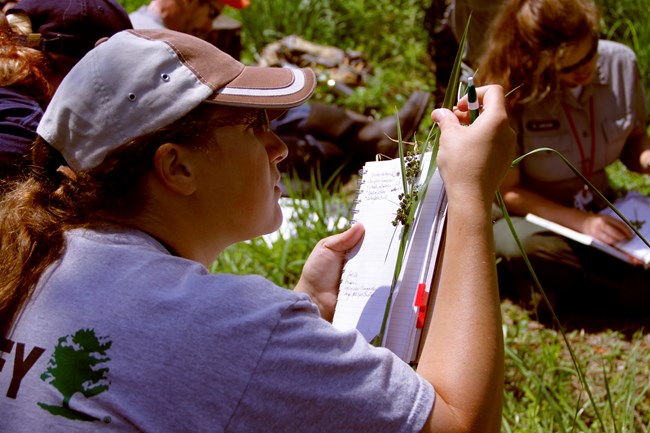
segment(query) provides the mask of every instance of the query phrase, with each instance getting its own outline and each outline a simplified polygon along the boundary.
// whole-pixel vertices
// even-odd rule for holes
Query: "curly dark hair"
[[[50,57],[38,50],[25,46],[20,42],[19,35],[15,34],[7,27],[0,27],[0,87],[11,87],[23,94],[37,101],[49,101],[55,89],[51,81],[53,61]]]
[[[501,84],[507,92],[515,90],[507,99],[509,108],[514,109],[516,105],[539,101],[558,86],[557,70],[560,58],[568,47],[585,37],[599,34],[600,11],[592,0],[508,0],[503,5],[501,11],[493,21],[489,34],[488,48],[479,62],[476,79],[482,84]]]

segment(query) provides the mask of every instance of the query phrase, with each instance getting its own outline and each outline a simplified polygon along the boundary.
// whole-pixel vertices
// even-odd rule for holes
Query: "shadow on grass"
[[[633,294],[622,295],[611,290],[603,289],[577,290],[571,293],[557,293],[546,287],[547,295],[554,305],[554,309],[565,331],[570,332],[575,330],[593,334],[611,330],[621,333],[628,341],[637,333],[650,334],[650,302],[648,302],[648,294],[641,295],[636,302]],[[556,326],[547,307],[531,287],[521,284],[516,287],[511,285],[501,284],[501,300],[508,300],[529,312],[530,317],[549,329],[555,329]],[[641,289],[650,293],[650,287]]]

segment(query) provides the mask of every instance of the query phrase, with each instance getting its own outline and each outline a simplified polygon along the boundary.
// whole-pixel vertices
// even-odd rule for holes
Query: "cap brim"
[[[208,98],[205,102],[224,105],[273,109],[286,109],[300,105],[309,99],[315,89],[316,81],[314,72],[310,69],[286,68],[275,68],[246,66],[238,76]]]

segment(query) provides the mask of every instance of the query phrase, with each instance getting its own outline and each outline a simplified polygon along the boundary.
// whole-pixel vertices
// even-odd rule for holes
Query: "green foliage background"
[[[361,0],[252,0],[250,8],[239,11],[227,8],[225,13],[241,21],[243,25],[242,37],[244,48],[242,61],[253,64],[264,46],[286,36],[294,34],[316,43],[360,51],[366,55],[374,69],[366,86],[357,89],[353,95],[347,98],[329,98],[334,102],[362,112],[368,107],[375,107],[380,115],[393,114],[395,106],[399,107],[414,90],[434,90],[435,78],[431,72],[432,64],[427,52],[427,33],[424,26],[425,12],[433,0],[376,0],[372,2]],[[602,33],[604,37],[622,42],[634,49],[637,54],[646,90],[650,89],[650,10],[646,0],[595,0],[602,8]],[[133,11],[149,0],[119,0],[128,11]],[[323,94],[316,98],[326,98]]]

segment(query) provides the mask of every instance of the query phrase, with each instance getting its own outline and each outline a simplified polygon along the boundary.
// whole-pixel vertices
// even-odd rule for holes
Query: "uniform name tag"
[[[525,124],[527,129],[532,132],[539,132],[557,130],[560,128],[560,122],[555,119],[551,119],[547,120],[529,121]]]

